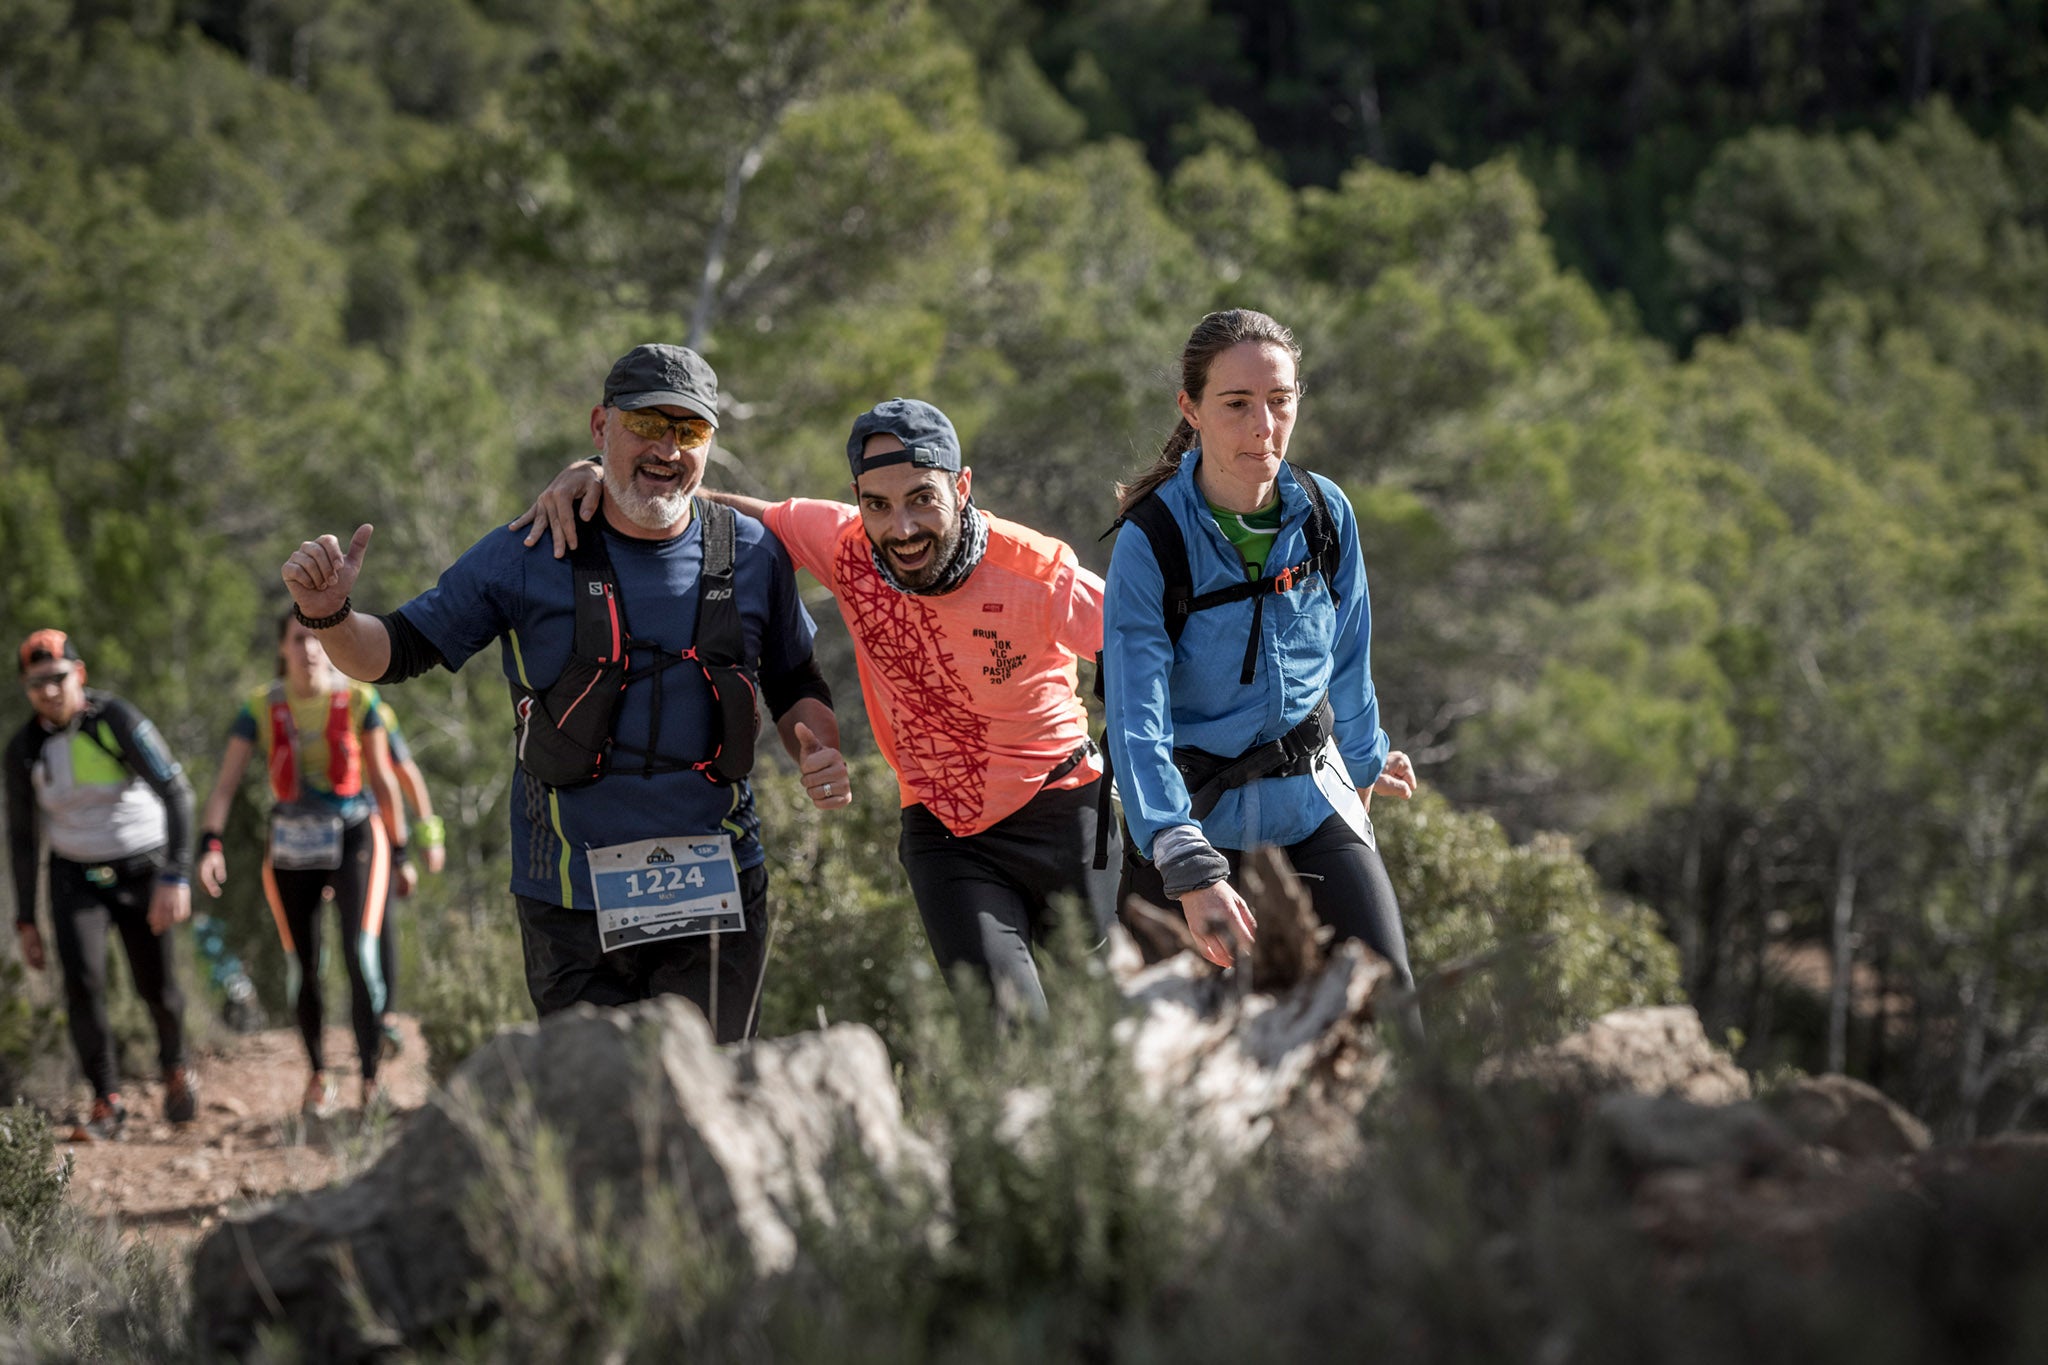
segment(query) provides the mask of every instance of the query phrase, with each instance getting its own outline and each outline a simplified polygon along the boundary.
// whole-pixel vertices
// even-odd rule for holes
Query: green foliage
[[[825,813],[812,806],[795,775],[780,769],[756,777],[756,796],[770,848],[770,912],[773,935],[759,1013],[759,1033],[770,1038],[817,1027],[820,1021],[869,1023],[899,1050],[911,1038],[913,1022],[945,999],[917,911],[894,853],[900,825],[897,782],[878,755],[868,755],[849,764],[854,805]]]
[[[714,1343],[745,1277],[726,1250],[706,1240],[688,1200],[658,1189],[581,1191],[557,1135],[528,1111],[499,1128],[472,1125],[483,1159],[463,1213],[472,1243],[486,1261],[483,1278],[497,1311],[452,1353],[456,1358],[545,1361],[597,1357],[627,1362],[672,1358],[675,1349]],[[578,1195],[595,1198],[596,1213],[587,1213]]]
[[[185,1318],[189,1310],[182,1273],[169,1257],[107,1222],[90,1219],[76,1209],[62,1207],[34,1234],[0,1247],[0,1349],[16,1360],[62,1362],[92,1360],[118,1365],[177,1365],[200,1358],[191,1349]]]
[[[31,995],[26,969],[13,954],[0,956],[0,1102],[12,1103],[17,1097],[34,1061],[62,1047],[59,1011],[49,1004],[39,1002]]]
[[[74,1167],[68,1154],[59,1162],[50,1128],[41,1113],[26,1104],[0,1108],[0,1354],[11,1360],[103,1360],[115,1362],[176,1362],[191,1359],[186,1346],[183,1283],[166,1257],[64,1202]]]
[[[406,1007],[416,1015],[428,1055],[429,1071],[437,1083],[442,1082],[473,1052],[504,1028],[532,1020],[533,1010],[527,987],[520,933],[509,897],[502,892],[492,900],[500,903],[427,930],[429,941],[420,954],[423,966]]]
[[[57,1162],[53,1137],[43,1116],[28,1105],[17,1104],[0,1110],[0,1221],[14,1239],[33,1237],[46,1225],[61,1206],[73,1170],[70,1157]]]
[[[1603,893],[1587,864],[1562,837],[1551,835],[1513,846],[1497,824],[1484,815],[1461,813],[1427,790],[1407,803],[1376,801],[1374,811],[1381,849],[1407,920],[1411,956],[1421,975],[1505,945],[1511,950],[1501,969],[1429,1006],[1431,1026],[1465,1031],[1512,1017],[1517,1046],[1555,1040],[1612,1009],[1681,1002],[1677,957],[1650,910]]]

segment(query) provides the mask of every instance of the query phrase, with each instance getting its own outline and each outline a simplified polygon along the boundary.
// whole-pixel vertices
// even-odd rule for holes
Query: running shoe
[[[324,1073],[316,1072],[309,1079],[302,1099],[301,1115],[311,1118],[322,1118],[331,1112],[336,1104],[338,1093],[337,1083]]]
[[[88,1120],[82,1130],[87,1140],[114,1140],[121,1135],[129,1114],[118,1093],[110,1093],[95,1099]]]
[[[165,1091],[163,1103],[163,1113],[166,1120],[174,1124],[190,1123],[196,1115],[196,1082],[189,1069],[183,1065],[169,1068],[164,1078]]]

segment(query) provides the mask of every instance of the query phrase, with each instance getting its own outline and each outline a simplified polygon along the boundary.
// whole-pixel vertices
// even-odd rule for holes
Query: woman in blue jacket
[[[1342,938],[1359,938],[1393,965],[1401,985],[1412,984],[1398,906],[1365,814],[1373,792],[1407,798],[1416,784],[1413,766],[1382,731],[1369,665],[1370,613],[1355,516],[1337,485],[1285,462],[1299,403],[1298,349],[1289,330],[1262,313],[1233,309],[1210,314],[1197,325],[1182,352],[1178,426],[1151,470],[1120,492],[1120,519],[1132,523],[1113,548],[1105,602],[1105,678],[1109,743],[1129,834],[1122,890],[1168,910],[1177,903],[1206,958],[1225,966],[1256,931],[1250,912],[1232,884],[1242,853],[1260,843],[1279,844],[1308,884],[1316,914]]]

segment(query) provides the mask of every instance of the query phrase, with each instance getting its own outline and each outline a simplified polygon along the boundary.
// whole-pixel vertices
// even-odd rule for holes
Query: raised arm
[[[375,681],[388,673],[392,650],[389,630],[376,616],[354,610],[351,599],[374,527],[366,523],[357,529],[346,551],[332,534],[302,543],[282,567],[281,576],[292,595],[302,620],[317,633],[330,661],[345,674],[361,681]]]

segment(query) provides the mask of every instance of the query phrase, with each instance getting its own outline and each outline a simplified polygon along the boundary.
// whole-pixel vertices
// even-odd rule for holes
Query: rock
[[[1615,1090],[1645,1095],[1672,1095],[1703,1105],[1726,1104],[1750,1098],[1750,1079],[1725,1052],[1708,1042],[1697,1013],[1689,1006],[1632,1008],[1610,1013],[1562,1041],[1485,1067],[1480,1074],[1486,1081],[1526,1080],[1559,1094],[1589,1097]]]
[[[1706,1169],[1748,1179],[1793,1166],[1799,1147],[1792,1134],[1761,1105],[1745,1102],[1723,1105],[1701,1105],[1673,1094],[1652,1095],[1625,1091],[1602,1095],[1595,1108],[1595,1117],[1610,1156],[1630,1178],[1668,1169]]]
[[[1843,1075],[1801,1076],[1776,1089],[1767,1101],[1774,1114],[1804,1143],[1837,1151],[1849,1158],[1886,1160],[1926,1151],[1933,1141],[1926,1126],[1874,1087]]]
[[[619,1010],[582,1008],[500,1035],[461,1067],[441,1100],[415,1115],[377,1163],[357,1180],[224,1223],[199,1245],[192,1270],[194,1321],[202,1351],[239,1356],[251,1350],[265,1324],[289,1321],[308,1361],[363,1361],[478,1320],[491,1306],[473,1299],[473,1285],[488,1263],[464,1212],[488,1160],[519,1162],[522,1150],[505,1155],[506,1135],[524,1135],[523,1155],[530,1158],[537,1125],[553,1130],[576,1215],[586,1220],[603,1199],[624,1236],[652,1200],[685,1200],[703,1235],[745,1271],[769,1276],[791,1268],[801,1220],[833,1217],[834,1173],[849,1156],[908,1186],[937,1189],[943,1167],[928,1146],[906,1129],[886,1050],[872,1030],[854,1024],[720,1052],[698,1010],[680,999],[667,998]]]

